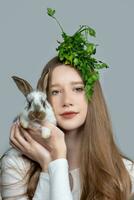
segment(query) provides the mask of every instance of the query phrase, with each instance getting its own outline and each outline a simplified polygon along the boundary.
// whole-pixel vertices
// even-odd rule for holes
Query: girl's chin
[[[78,115],[78,117],[75,117],[71,119],[60,119],[62,118],[57,119],[57,123],[58,127],[62,129],[62,130],[69,131],[75,130],[82,126],[85,120],[82,118],[81,119]]]
[[[58,123],[58,127],[64,131],[71,131],[76,130],[82,125],[80,124],[76,124],[72,123],[74,124],[68,123],[70,124],[65,123],[67,124],[63,123]]]

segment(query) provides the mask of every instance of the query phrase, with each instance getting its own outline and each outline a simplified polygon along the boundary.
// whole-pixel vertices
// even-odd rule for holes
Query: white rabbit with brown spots
[[[37,88],[35,91],[32,87],[27,81],[21,78],[16,76],[12,76],[12,77],[19,89],[24,95],[26,98],[26,100],[25,105],[23,110],[19,115],[19,119],[22,126],[22,127],[27,128],[31,122],[34,126],[42,128],[41,129],[41,131],[42,137],[47,138],[49,138],[51,134],[51,132],[49,128],[41,126],[43,125],[45,121],[47,121],[56,125],[56,120],[52,107],[48,101],[47,98],[46,92],[44,91],[42,92],[39,85],[39,83],[38,81]],[[48,75],[48,73],[44,78],[43,85],[46,91]]]

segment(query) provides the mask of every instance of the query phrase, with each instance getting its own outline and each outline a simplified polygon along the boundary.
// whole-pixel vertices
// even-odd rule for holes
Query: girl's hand
[[[50,138],[48,139],[46,139],[42,138],[40,133],[39,130],[31,129],[25,129],[20,126],[21,125],[17,123],[13,124],[13,125],[11,129],[11,133],[10,137],[11,145],[15,148],[20,151],[25,155],[31,159],[39,163],[43,170],[44,171],[46,171],[48,167],[48,164],[53,160],[60,158],[65,158],[66,156],[66,146],[64,140],[64,133],[59,129],[53,125],[51,124],[47,124],[47,127],[51,128],[52,134]],[[56,130],[57,132],[54,131]]]
[[[41,144],[50,151],[53,161],[54,160],[61,157],[66,157],[66,147],[65,140],[64,136],[65,137],[63,132],[57,127],[53,124],[48,122],[44,122],[46,123],[42,126],[49,128],[51,131],[51,136],[49,138],[45,139],[41,136],[41,129],[36,128],[30,125],[29,127],[29,131],[28,131],[32,138],[34,139]]]
[[[13,147],[26,156],[35,161],[39,163],[43,171],[47,171],[48,165],[52,160],[52,158],[50,152],[44,147],[33,139],[28,132],[28,131],[19,126],[16,122],[15,124],[12,125],[10,133],[10,143]]]

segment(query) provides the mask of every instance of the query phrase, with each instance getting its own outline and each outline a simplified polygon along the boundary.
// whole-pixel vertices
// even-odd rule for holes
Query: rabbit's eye
[[[31,102],[28,101],[28,106],[27,104],[28,108],[28,110],[31,106]]]
[[[46,105],[45,101],[42,100],[41,102],[44,108],[46,107]]]

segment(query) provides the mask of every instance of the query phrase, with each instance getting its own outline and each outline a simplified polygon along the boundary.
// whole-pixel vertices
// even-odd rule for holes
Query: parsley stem
[[[58,18],[56,18],[53,16],[52,16],[56,21],[60,27],[63,33],[64,33],[64,31],[61,25],[57,19]]]

